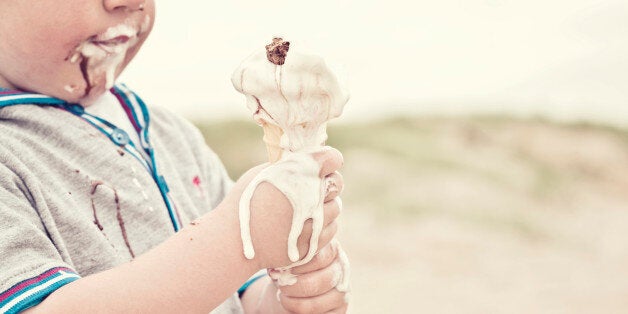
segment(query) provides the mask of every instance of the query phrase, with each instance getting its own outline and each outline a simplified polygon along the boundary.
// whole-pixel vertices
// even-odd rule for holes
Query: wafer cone
[[[263,127],[264,132],[263,141],[265,142],[268,155],[269,163],[274,163],[278,161],[282,156],[283,149],[280,146],[280,139],[283,134],[283,130],[278,126],[264,122]]]

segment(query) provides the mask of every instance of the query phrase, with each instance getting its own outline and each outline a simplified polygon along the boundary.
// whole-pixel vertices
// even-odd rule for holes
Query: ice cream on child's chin
[[[296,277],[290,274],[289,269],[309,262],[318,251],[318,242],[323,226],[323,205],[328,184],[326,180],[319,178],[320,164],[312,157],[312,153],[323,150],[323,145],[327,138],[326,127],[327,121],[340,115],[349,97],[347,92],[340,85],[336,77],[320,57],[292,51],[289,43],[276,37],[266,48],[266,52],[261,51],[250,56],[233,72],[232,81],[235,88],[247,97],[247,106],[251,111],[256,122],[264,128],[264,139],[272,165],[266,168],[256,176],[244,191],[239,204],[240,223],[244,254],[249,259],[253,258],[255,253],[250,232],[250,202],[257,185],[263,182],[269,182],[286,196],[293,208],[292,224],[288,237],[288,256],[293,263],[285,267],[278,268],[272,273],[280,283],[288,285],[296,283]],[[312,233],[307,254],[300,261],[297,242],[306,221],[312,219]],[[347,263],[341,269],[349,268]],[[339,289],[346,287],[339,284]]]
[[[64,90],[73,96],[80,92],[81,102],[90,103],[93,99],[93,94],[99,94],[111,88],[114,84],[116,72],[124,61],[129,49],[137,44],[141,34],[148,30],[150,26],[150,17],[146,15],[141,25],[129,19],[123,23],[109,28],[101,34],[95,35],[82,42],[74,49],[70,53],[66,59],[66,61],[79,66],[84,82],[78,83],[65,83]]]

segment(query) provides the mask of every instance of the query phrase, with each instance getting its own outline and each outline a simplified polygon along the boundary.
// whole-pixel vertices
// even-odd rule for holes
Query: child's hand
[[[348,276],[348,273],[343,273],[344,269],[341,265],[340,256],[343,252],[337,241],[333,241],[327,245],[308,263],[291,269],[291,273],[297,276],[297,281],[294,285],[284,286],[276,286],[279,290],[279,300],[283,308],[291,313],[346,313],[348,305],[346,295],[347,292],[341,292],[336,288],[343,276]]]
[[[272,184],[264,182],[258,186],[251,200],[251,216],[250,225],[252,238],[256,253],[255,260],[260,268],[272,268],[284,266],[291,264],[288,254],[287,239],[292,223],[292,206],[286,197],[276,188]],[[338,191],[342,189],[342,178],[335,172],[342,166],[343,160],[339,151],[331,148],[322,152],[316,153],[312,156],[318,161],[321,168],[319,175],[321,179],[329,177],[334,180]],[[335,220],[340,211],[340,205],[337,201],[332,199],[338,192],[330,192],[324,205],[324,226],[319,239],[319,247],[323,247],[329,243],[336,233],[337,227]],[[255,176],[269,164],[264,164],[250,170],[241,177],[226,198],[224,202],[230,202],[232,207],[236,209],[243,191]],[[309,220],[304,226],[303,231],[298,240],[300,259],[305,256],[309,247],[309,242],[312,232],[312,224]],[[313,194],[319,191],[312,191]]]

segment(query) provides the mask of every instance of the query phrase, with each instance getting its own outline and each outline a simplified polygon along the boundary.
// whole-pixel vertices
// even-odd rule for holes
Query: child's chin
[[[78,103],[85,107],[92,105],[93,103],[105,93],[105,86],[103,85],[98,85],[100,86],[95,86],[90,92],[90,93],[78,99],[73,103]]]
[[[105,90],[104,84],[101,86],[95,86],[90,90],[89,94],[84,94],[85,90],[84,88],[79,89],[77,88],[73,89],[69,87],[64,90],[57,93],[49,93],[50,96],[61,99],[69,103],[74,104],[79,104],[86,107],[92,104],[100,97],[104,94]]]

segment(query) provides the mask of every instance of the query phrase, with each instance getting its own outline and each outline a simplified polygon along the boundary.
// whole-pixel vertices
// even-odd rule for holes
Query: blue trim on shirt
[[[42,302],[45,298],[61,287],[80,278],[80,276],[69,269],[60,268],[49,276],[41,280],[36,280],[32,283],[22,288],[14,293],[0,304],[0,310],[15,300],[26,294],[37,291],[12,305],[11,307],[3,309],[7,313],[19,313]],[[32,277],[34,278],[27,279],[13,286],[15,287],[26,281],[35,279],[38,277]],[[49,272],[50,270],[43,273]]]
[[[240,298],[242,297],[242,296],[251,284],[252,284],[261,278],[267,275],[268,274],[261,274],[259,275],[254,277],[245,282],[237,291]]]
[[[179,221],[175,206],[168,193],[169,189],[164,178],[159,172],[156,164],[154,150],[150,144],[148,131],[150,122],[149,112],[146,105],[140,97],[122,84],[113,89],[117,92],[119,91],[123,101],[131,108],[136,124],[141,127],[140,140],[144,143],[139,143],[149,156],[145,161],[149,167],[148,171],[150,172],[161,194],[167,208],[175,233],[181,229],[181,222]],[[115,144],[123,147],[126,151],[138,150],[134,144],[128,145],[131,141],[122,145],[117,142],[113,135],[113,131],[119,130],[116,126],[101,118],[85,112],[82,106],[75,104],[69,104],[63,100],[44,95],[17,91],[16,94],[6,95],[0,95],[0,108],[20,104],[33,104],[54,106],[62,108],[83,119],[95,127],[106,136]],[[136,109],[129,97],[134,99],[142,112],[144,125],[142,126],[137,119]],[[109,131],[91,121],[91,119],[95,119],[111,130]],[[130,154],[137,158],[144,158],[139,154]]]

